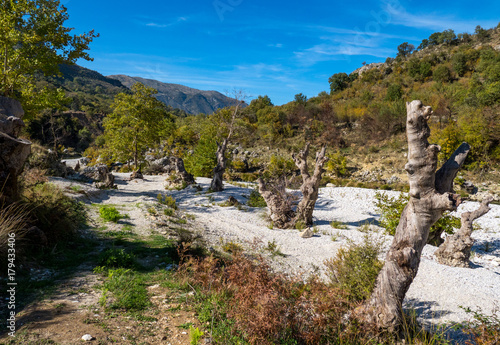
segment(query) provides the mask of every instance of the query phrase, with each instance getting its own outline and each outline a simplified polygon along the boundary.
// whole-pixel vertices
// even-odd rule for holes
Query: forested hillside
[[[386,63],[367,65],[350,74],[338,73],[329,78],[330,93],[324,92],[310,99],[301,94],[295,95],[295,100],[282,106],[274,106],[268,96],[258,96],[243,112],[241,121],[240,142],[245,146],[260,144],[286,147],[300,141],[310,140],[318,144],[327,144],[331,147],[342,148],[368,145],[392,138],[405,131],[405,102],[418,99],[434,108],[432,140],[441,144],[443,156],[447,156],[463,141],[469,142],[474,149],[470,159],[473,167],[480,167],[490,163],[498,163],[500,159],[500,117],[500,28],[487,30],[477,27],[475,35],[463,34],[457,35],[451,30],[433,34],[417,48],[405,42],[398,47],[399,54],[394,58],[387,58]]]

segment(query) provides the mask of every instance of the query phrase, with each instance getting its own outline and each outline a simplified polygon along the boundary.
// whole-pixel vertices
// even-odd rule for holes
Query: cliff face
[[[22,119],[24,112],[20,103],[16,100],[9,98],[0,96],[0,187],[0,201],[11,201],[16,199],[18,194],[18,185],[17,178],[23,169],[24,163],[31,151],[31,142],[17,137],[24,126]]]
[[[137,77],[132,77],[124,75],[112,75],[107,77],[118,80],[124,85],[130,88],[134,84],[139,82],[147,86],[155,88],[158,92],[157,99],[174,108],[182,109],[190,114],[196,114],[201,113],[210,114],[219,109],[237,104],[236,100],[226,96],[216,91],[204,91],[187,87],[182,85],[177,84],[165,83],[154,80]]]

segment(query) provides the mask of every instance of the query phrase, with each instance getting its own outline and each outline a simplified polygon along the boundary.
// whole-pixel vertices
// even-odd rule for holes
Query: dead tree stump
[[[307,160],[310,144],[307,142],[305,149],[298,154],[292,156],[296,165],[300,170],[303,181],[303,183],[300,189],[303,195],[303,196],[297,207],[294,223],[302,222],[307,226],[313,226],[313,213],[316,201],[317,201],[322,174],[324,172],[323,168],[324,164],[328,161],[328,157],[325,156],[326,146],[322,147],[321,151],[316,153],[316,162],[314,171],[312,176],[309,174]]]
[[[286,191],[286,183],[283,181],[269,185],[264,182],[260,177],[258,180],[259,192],[267,203],[271,220],[276,228],[289,228],[295,216],[295,212],[292,209],[292,203]]]
[[[223,190],[223,175],[225,171],[226,167],[226,163],[225,152],[227,148],[228,140],[226,137],[221,145],[217,141],[217,150],[216,154],[217,160],[217,164],[213,171],[214,175],[210,185],[210,189],[215,192],[219,192]]]
[[[312,177],[308,170],[307,157],[309,153],[310,144],[308,142],[304,149],[300,151],[297,155],[293,154],[292,156],[296,165],[300,170],[303,179],[303,183],[300,189],[303,195],[295,212],[292,208],[292,204],[290,198],[286,192],[286,181],[283,177],[273,184],[266,184],[262,179],[258,179],[259,191],[266,202],[268,206],[271,220],[277,228],[294,228],[299,221],[310,227],[313,224],[312,217],[316,201],[317,201],[321,179],[323,172],[323,165],[329,160],[326,156],[326,146],[323,146],[321,150],[316,153],[316,162],[314,171]]]
[[[408,162],[404,168],[409,174],[410,193],[410,199],[402,214],[391,246],[386,256],[385,264],[378,276],[374,290],[369,300],[358,310],[360,318],[375,324],[380,328],[390,331],[396,331],[400,325],[402,318],[402,306],[405,295],[418,271],[422,250],[427,242],[430,228],[442,215],[445,210],[455,210],[461,201],[460,197],[452,192],[453,180],[464,161],[470,149],[469,144],[463,143],[437,173],[437,157],[440,147],[436,145],[430,145],[427,140],[430,134],[430,130],[427,123],[432,113],[431,107],[423,105],[421,101],[416,100],[406,104],[407,110]]]
[[[470,260],[471,249],[474,243],[471,237],[473,229],[473,221],[487,213],[490,209],[489,204],[494,199],[491,197],[487,197],[481,204],[479,208],[472,212],[466,212],[461,215],[461,227],[459,231],[452,235],[447,237],[444,242],[436,251],[434,255],[436,256],[438,262],[450,266],[468,268],[470,267]]]

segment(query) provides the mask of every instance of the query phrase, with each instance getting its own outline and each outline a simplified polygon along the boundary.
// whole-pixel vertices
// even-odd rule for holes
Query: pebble
[[[81,339],[85,341],[92,341],[94,339],[90,334],[86,334],[84,335],[83,335]]]

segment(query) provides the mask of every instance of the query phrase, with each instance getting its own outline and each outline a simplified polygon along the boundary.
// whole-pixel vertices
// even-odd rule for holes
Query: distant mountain
[[[160,81],[138,77],[132,77],[124,75],[111,75],[106,77],[118,80],[124,85],[130,88],[134,84],[138,82],[158,90],[157,99],[174,108],[178,108],[183,110],[190,114],[196,114],[201,113],[210,114],[221,108],[234,105],[238,102],[234,99],[226,96],[216,91],[204,91],[177,84],[158,82]]]

